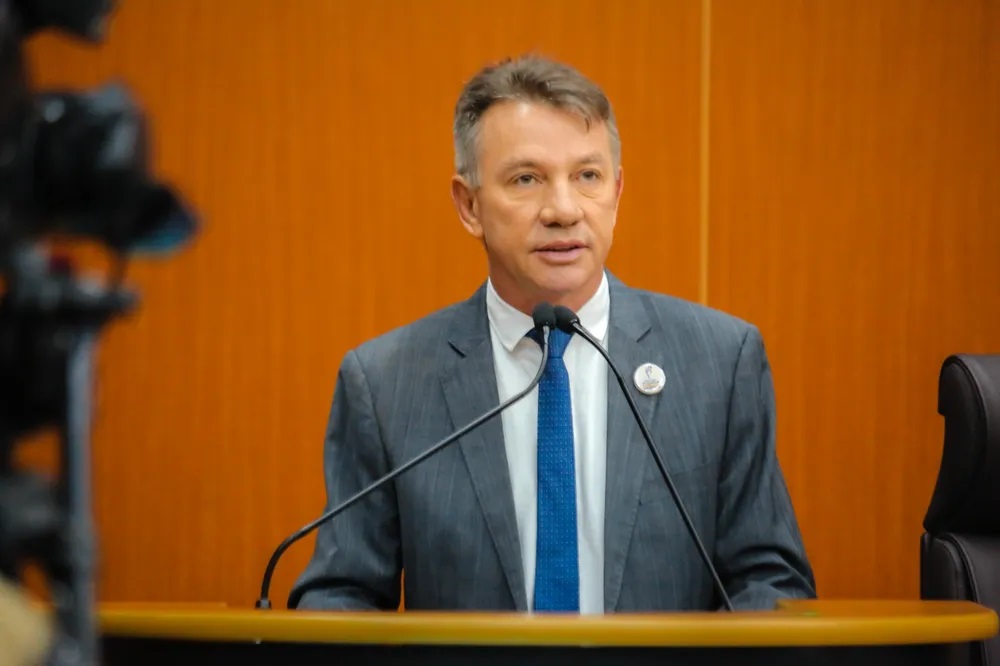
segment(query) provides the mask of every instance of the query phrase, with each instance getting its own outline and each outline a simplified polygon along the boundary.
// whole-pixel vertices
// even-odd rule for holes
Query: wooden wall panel
[[[1000,98],[1000,11],[997,0],[718,0],[471,3],[449,0],[351,3],[325,0],[219,2],[130,0],[116,13],[107,43],[92,48],[47,34],[32,41],[30,55],[39,84],[90,86],[115,77],[128,83],[151,114],[157,170],[176,183],[206,220],[193,248],[167,261],[136,261],[129,275],[144,297],[138,314],[111,327],[103,339],[94,448],[96,503],[102,559],[100,595],[109,600],[203,600],[250,604],[269,551],[287,533],[322,510],[321,439],[337,366],[348,347],[469,294],[483,278],[482,252],[461,230],[448,197],[451,108],[463,80],[487,60],[534,49],[571,61],[603,83],[616,105],[624,135],[625,195],[611,269],[631,283],[709,302],[761,325],[772,360],[779,402],[779,449],[823,596],[906,597],[917,593],[917,538],[940,455],[941,423],[935,412],[937,367],[951,351],[995,351],[1000,345]],[[311,539],[292,550],[278,571],[273,597],[280,602],[309,554]]]
[[[989,0],[771,0],[764,2],[716,0],[712,3],[709,211],[709,302],[759,323],[773,364],[779,404],[779,448],[823,597],[918,595],[918,540],[940,457],[942,424],[936,413],[937,372],[949,352],[1000,352],[1000,3]]]
[[[101,556],[99,596],[105,600],[200,600],[252,604],[267,557],[283,536],[322,510],[321,443],[337,366],[349,346],[471,294],[485,276],[481,248],[461,229],[449,198],[452,108],[463,81],[485,62],[532,49],[571,61],[605,86],[617,108],[623,136],[626,184],[612,269],[633,284],[697,298],[699,270],[698,181],[700,3],[691,1],[609,3],[596,0],[490,3],[455,0],[342,2],[333,0],[131,0],[120,5],[105,43],[92,48],[48,33],[32,40],[30,58],[39,84],[89,86],[114,78],[127,83],[150,113],[157,171],[176,184],[204,218],[205,227],[192,249],[166,261],[135,261],[128,276],[144,297],[138,314],[109,328],[102,341],[94,449],[95,497]],[[311,539],[290,550],[276,577],[272,598],[281,603],[311,550]]]

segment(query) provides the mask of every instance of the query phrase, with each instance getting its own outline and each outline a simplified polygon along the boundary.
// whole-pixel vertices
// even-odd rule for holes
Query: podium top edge
[[[99,629],[104,636],[166,639],[344,644],[421,645],[461,645],[749,647],[935,644],[983,640],[997,635],[1000,625],[996,612],[969,601],[885,601],[813,600],[780,602],[774,611],[627,613],[600,615],[573,615],[483,612],[371,611],[364,612],[264,610],[226,607],[214,604],[106,603],[98,608]]]

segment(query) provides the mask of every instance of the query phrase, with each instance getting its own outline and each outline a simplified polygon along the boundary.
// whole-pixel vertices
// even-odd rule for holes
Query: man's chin
[[[542,297],[554,304],[561,304],[575,307],[571,304],[582,299],[582,303],[590,299],[600,279],[595,280],[593,276],[582,270],[561,270],[558,275],[544,275],[536,284],[537,288]]]

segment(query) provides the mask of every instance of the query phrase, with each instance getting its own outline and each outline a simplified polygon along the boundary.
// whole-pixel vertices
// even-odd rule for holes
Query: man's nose
[[[540,216],[542,223],[546,225],[554,225],[567,226],[578,223],[584,214],[578,203],[573,189],[569,183],[554,183],[547,188],[546,197]]]

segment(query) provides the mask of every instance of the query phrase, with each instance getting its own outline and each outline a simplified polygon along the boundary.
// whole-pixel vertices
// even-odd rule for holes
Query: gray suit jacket
[[[815,597],[813,577],[775,453],[773,388],[762,340],[756,328],[721,312],[675,298],[631,289],[609,274],[611,312],[608,351],[624,373],[678,491],[736,608],[769,609],[779,597]],[[292,589],[288,606],[315,609],[395,609],[400,602],[400,570],[405,569],[405,605],[410,609],[528,610],[501,420],[497,417],[405,473],[319,529],[312,559]],[[483,287],[469,299],[363,344],[345,355],[337,380],[324,449],[328,509],[499,404]],[[606,611],[711,610],[721,605],[712,583],[614,377],[609,370],[604,593]],[[667,377],[666,387],[657,395],[643,395],[632,385],[630,373],[644,361],[660,365]]]

